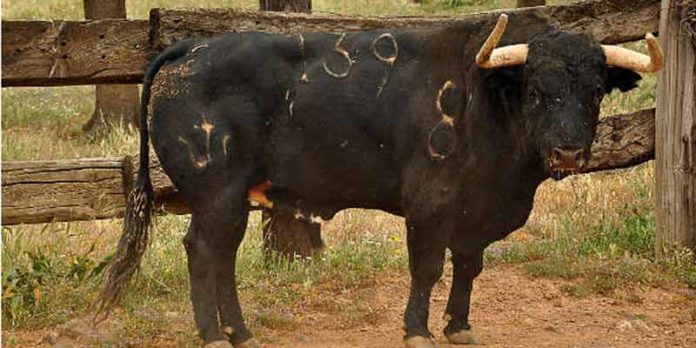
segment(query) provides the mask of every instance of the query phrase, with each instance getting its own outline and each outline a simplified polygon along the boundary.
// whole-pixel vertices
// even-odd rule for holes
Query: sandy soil
[[[597,295],[577,298],[566,295],[559,290],[565,281],[542,279],[533,279],[525,275],[517,267],[499,266],[485,269],[475,284],[471,321],[480,344],[490,347],[696,347],[696,291],[688,289],[669,290],[650,288],[636,290],[637,299],[630,302]],[[266,347],[402,347],[401,315],[407,298],[408,278],[402,274],[381,277],[374,286],[355,293],[343,293],[339,291],[319,288],[316,297],[306,300],[296,328],[264,329],[258,334]],[[439,347],[455,347],[447,344],[441,332],[446,323],[441,319],[446,302],[450,281],[447,276],[436,285],[432,300],[430,327],[437,337]],[[4,332],[13,338],[14,346],[51,346],[50,341],[64,347],[77,346],[69,340],[47,336],[51,329],[32,332]],[[349,309],[353,301],[372,314],[362,321],[346,326],[344,316],[327,304],[326,296],[333,296],[331,303],[344,301]],[[175,347],[182,345],[176,339],[165,335],[125,344],[131,346]],[[166,313],[171,329],[193,330],[189,309],[179,313]]]
[[[471,322],[480,344],[491,347],[696,347],[696,292],[684,289],[670,292],[659,289],[648,289],[637,292],[641,303],[631,303],[600,296],[591,296],[579,299],[564,295],[559,289],[564,282],[544,279],[531,279],[516,269],[507,266],[485,269],[475,284]],[[404,278],[382,284],[372,291],[376,307],[385,313],[377,325],[364,326],[354,330],[340,332],[321,329],[321,322],[331,319],[318,317],[316,321],[317,325],[305,331],[283,334],[279,332],[273,347],[402,347],[401,313],[405,307],[408,281]],[[441,319],[446,302],[450,283],[449,279],[443,279],[436,287],[432,300],[430,324],[431,330],[436,336],[440,347],[458,347],[448,345],[441,332],[446,323]]]

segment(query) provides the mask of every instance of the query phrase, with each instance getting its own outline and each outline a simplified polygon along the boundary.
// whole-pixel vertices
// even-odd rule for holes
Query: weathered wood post
[[[310,223],[298,220],[293,216],[289,214],[277,212],[272,210],[264,209],[262,215],[265,223],[263,229],[264,245],[266,252],[275,252],[288,257],[293,257],[296,255],[302,257],[308,257],[312,255],[323,247],[320,231],[321,224]],[[260,10],[292,12],[311,12],[311,0],[259,0]]]
[[[115,84],[113,85],[96,85],[96,101],[94,111],[89,121],[83,126],[83,130],[89,134],[96,134],[106,130],[112,126],[131,125],[138,126],[138,116],[140,106],[138,85],[127,84],[121,85]],[[86,19],[99,19],[126,18],[126,13],[125,0],[84,0],[84,10]]]
[[[661,73],[658,85],[656,113],[656,225],[655,245],[657,257],[667,257],[674,248],[696,248],[696,58],[696,0],[662,0],[659,34],[665,54],[665,66]]]
[[[546,4],[546,0],[517,0],[517,5],[515,5],[519,8],[527,7],[540,6],[545,6]]]
[[[262,10],[272,11],[293,12],[300,12],[311,13],[311,0],[259,0],[259,8]]]

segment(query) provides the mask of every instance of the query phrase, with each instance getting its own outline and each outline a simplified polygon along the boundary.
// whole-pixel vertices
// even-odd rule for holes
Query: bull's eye
[[[563,103],[563,98],[559,96],[554,96],[556,97],[549,98],[548,101],[548,109],[550,110],[554,110],[559,109],[562,107]]]
[[[535,89],[531,89],[528,94],[528,98],[529,104],[533,107],[535,107],[540,104],[541,100],[541,97],[539,92]]]

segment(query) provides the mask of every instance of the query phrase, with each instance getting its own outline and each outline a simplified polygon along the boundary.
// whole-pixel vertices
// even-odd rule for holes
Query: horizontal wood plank
[[[21,86],[49,86],[106,83],[139,83],[142,79],[146,58],[150,49],[148,38],[149,23],[141,20],[110,19],[94,21],[2,21],[2,87]]]
[[[598,126],[597,136],[592,146],[592,158],[588,167],[588,172],[592,172],[629,167],[654,159],[655,155],[655,109],[651,108],[628,114],[612,116],[603,118]]]
[[[118,159],[89,159],[84,160],[3,162],[2,168],[2,225],[10,225],[24,223],[41,223],[55,221],[87,220],[109,218],[122,216],[125,205],[123,190],[122,161]]]
[[[578,32],[590,32],[601,42],[610,44],[621,43],[642,39],[646,32],[657,32],[659,21],[659,0],[595,0],[569,5],[511,9],[453,16],[348,16],[342,15],[265,12],[235,9],[152,9],[150,17],[152,27],[151,40],[156,48],[160,49],[188,36],[207,37],[229,32],[263,31],[272,33],[293,34],[303,32],[341,32],[389,28],[438,26],[459,23],[477,23],[490,20],[503,12],[511,14],[521,20],[536,23],[547,23],[562,30]]]

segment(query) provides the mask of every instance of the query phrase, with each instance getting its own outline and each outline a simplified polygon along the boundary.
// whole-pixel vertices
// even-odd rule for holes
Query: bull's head
[[[661,69],[663,62],[662,52],[655,38],[650,33],[646,34],[649,56],[616,46],[601,45],[589,35],[558,32],[534,39],[528,43],[496,48],[507,24],[507,16],[503,14],[476,57],[476,63],[480,68],[491,69],[523,65],[522,110],[528,121],[529,131],[536,141],[537,148],[549,175],[556,179],[560,179],[569,174],[583,170],[589,161],[591,145],[595,136],[602,97],[616,88],[624,92],[633,89],[641,78],[636,72],[652,73]]]

